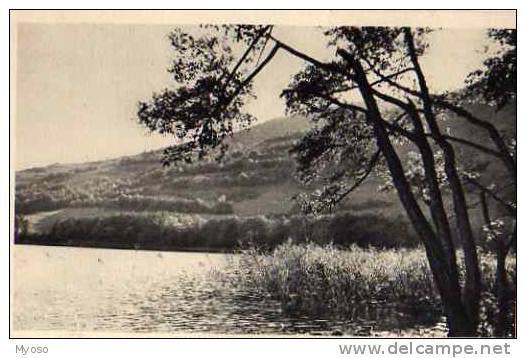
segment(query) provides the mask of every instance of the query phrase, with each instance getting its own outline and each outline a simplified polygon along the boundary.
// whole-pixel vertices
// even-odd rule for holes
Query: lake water
[[[12,248],[12,326],[15,331],[35,330],[40,331],[55,330],[73,332],[131,332],[182,334],[186,333],[213,334],[307,334],[330,335],[336,331],[349,332],[357,323],[308,317],[289,317],[283,312],[280,303],[272,299],[224,285],[211,272],[224,269],[236,256],[226,254],[142,251],[55,247],[17,245]]]

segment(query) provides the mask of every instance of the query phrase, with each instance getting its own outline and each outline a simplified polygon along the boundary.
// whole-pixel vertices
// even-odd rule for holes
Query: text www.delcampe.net
[[[511,355],[510,349],[511,345],[509,343],[497,344],[482,344],[434,343],[416,343],[414,342],[402,343],[394,342],[396,343],[384,344],[339,344],[339,350],[342,355],[436,355],[456,357],[462,355]]]

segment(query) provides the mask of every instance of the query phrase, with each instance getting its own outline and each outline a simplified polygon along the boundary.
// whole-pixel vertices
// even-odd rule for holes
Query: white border
[[[0,336],[3,341],[0,345],[0,356],[5,357],[22,356],[15,353],[15,346],[19,344],[48,346],[50,352],[39,356],[60,357],[103,357],[117,354],[129,357],[162,356],[179,356],[212,357],[225,355],[231,357],[268,357],[272,355],[276,357],[298,356],[315,357],[340,356],[337,344],[351,343],[349,340],[318,339],[264,340],[243,339],[237,340],[121,340],[8,340],[8,252],[7,248],[8,238],[4,236],[4,245],[0,252],[0,260],[2,264],[1,285],[4,289],[0,299]],[[133,8],[166,8],[186,5],[169,1],[151,0],[147,2],[120,3],[116,1],[100,0],[86,1],[5,1],[1,2],[3,24],[0,36],[5,54],[2,58],[2,73],[4,80],[2,88],[2,106],[6,120],[0,121],[1,125],[0,131],[4,136],[1,160],[4,168],[8,168],[9,156],[9,119],[8,60],[8,43],[9,35],[7,20],[9,8],[114,8],[124,5]],[[447,0],[443,1],[396,1],[387,1],[365,2],[361,4],[368,7],[389,8],[395,4],[401,8],[420,7],[437,8],[468,7],[491,8],[497,6],[501,8],[519,8],[519,23],[521,23],[523,9],[519,1],[491,1],[464,2]],[[320,6],[319,2],[298,1],[294,4],[281,1],[269,0],[262,3],[239,1],[222,1],[221,6],[227,8],[236,8],[241,6],[255,8],[281,8],[313,6]],[[524,288],[519,286],[519,339],[511,342],[513,356],[521,356],[525,352],[526,326],[521,307],[524,296]],[[5,236],[9,226],[8,203],[8,174],[2,176],[1,190],[2,196],[1,217]],[[323,5],[329,7],[361,6],[358,2],[352,2],[346,1],[323,1]],[[524,102],[518,100],[518,136],[522,138],[524,124],[521,119],[524,112]],[[217,3],[210,1],[193,1],[185,4],[189,7],[218,7]],[[524,167],[521,163],[522,158],[526,158],[520,151],[523,146],[519,145],[519,183],[524,176]],[[354,344],[380,342],[376,340],[352,340]],[[519,262],[519,277],[526,277],[524,266]],[[455,343],[480,343],[480,340],[462,340]],[[522,51],[526,46],[519,45],[519,58],[525,58]],[[526,252],[521,248],[525,245],[519,237],[519,252]],[[524,193],[520,186],[518,193],[520,203]],[[523,91],[523,82],[519,80],[519,96]],[[519,217],[523,217],[522,206],[519,206]],[[396,340],[381,340],[385,345]],[[519,235],[523,231],[519,224]],[[489,343],[498,343],[495,339]],[[410,342],[404,339],[403,343]],[[423,343],[424,339],[417,342]]]

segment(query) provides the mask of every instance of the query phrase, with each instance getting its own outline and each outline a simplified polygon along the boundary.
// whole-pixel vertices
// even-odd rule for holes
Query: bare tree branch
[[[334,204],[337,204],[342,200],[349,194],[357,188],[365,181],[372,171],[378,162],[380,155],[381,151],[378,149],[373,155],[370,159],[367,165],[365,173],[348,189],[343,193],[336,199],[335,198]]]
[[[516,176],[516,164],[509,152],[503,139],[499,132],[494,125],[484,120],[478,118],[466,109],[443,100],[439,96],[431,95],[430,97],[433,104],[439,107],[450,111],[465,119],[470,123],[478,127],[486,130],[501,154],[499,157],[503,160],[505,165],[513,176]],[[414,96],[421,98],[422,94],[417,91],[402,85],[385,76],[373,67],[371,70],[379,77],[385,80],[386,83],[396,88]]]
[[[489,189],[483,185],[473,178],[465,177],[465,180],[477,187],[479,190],[490,195],[493,199],[501,204],[507,209],[510,214],[515,215],[516,215],[517,212],[515,207],[507,202],[496,194],[495,192]]]
[[[225,91],[228,85],[239,68],[246,59],[255,46],[269,28],[273,28],[270,25],[263,28],[253,40],[240,58],[232,70],[229,74],[222,89]]]
[[[214,111],[213,116],[218,114],[222,109],[227,107],[239,94],[243,88],[251,82],[257,75],[271,60],[275,55],[280,47],[279,45],[275,45],[268,55],[262,62],[250,75],[246,77],[233,93],[227,98],[223,101],[219,102],[215,110]]]

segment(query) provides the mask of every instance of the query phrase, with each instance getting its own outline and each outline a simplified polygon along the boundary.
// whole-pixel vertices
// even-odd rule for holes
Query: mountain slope
[[[295,178],[295,162],[289,152],[293,142],[301,138],[311,125],[308,121],[302,118],[279,118],[254,126],[251,130],[234,134],[224,162],[218,163],[212,160],[163,168],[161,164],[161,151],[155,151],[110,160],[78,164],[55,165],[16,172],[16,213],[33,217],[36,221],[35,230],[52,228],[54,222],[70,218],[93,217],[103,218],[114,213],[131,213],[162,212],[198,215],[204,218],[219,218],[233,215],[247,218],[257,215],[272,216],[297,213],[297,208],[291,198],[302,191],[312,191],[314,187],[304,187]],[[367,216],[394,223],[408,224],[395,192],[381,193],[377,190],[380,180],[373,177],[344,201],[338,210],[351,212],[354,217]],[[498,160],[488,155],[456,144],[460,162],[485,168],[484,182],[500,184],[509,181],[509,176]],[[513,104],[497,113],[486,105],[472,105],[471,110],[479,117],[492,122],[510,138],[516,137],[516,110]],[[489,147],[493,146],[487,133],[471,126],[464,120],[453,116],[441,123],[443,129],[458,137],[466,138]],[[477,195],[468,195],[474,211],[478,210],[476,203]],[[480,227],[482,221],[476,212],[473,221],[475,227]],[[504,193],[510,200],[514,199],[515,191],[511,189]],[[493,216],[497,218],[500,212],[498,207],[492,207]],[[406,153],[410,148],[399,148],[400,153]],[[406,235],[406,230],[400,230],[400,235]]]
[[[265,122],[245,131],[236,134],[230,142],[230,148],[224,162],[219,164],[212,160],[188,165],[184,164],[169,168],[163,168],[161,164],[162,151],[154,151],[110,160],[77,164],[58,164],[16,172],[16,200],[17,212],[25,214],[71,207],[96,206],[105,206],[117,200],[123,200],[121,209],[139,210],[146,209],[181,209],[182,205],[174,204],[175,199],[181,202],[191,201],[196,203],[195,211],[187,207],[183,211],[192,211],[203,212],[202,207],[241,203],[245,200],[252,200],[264,193],[272,192],[275,185],[288,187],[292,195],[297,192],[298,183],[293,180],[292,173],[293,163],[288,151],[293,141],[299,138],[310,126],[309,122],[302,118],[281,118]],[[279,190],[285,196],[290,196],[288,190]],[[246,207],[240,214],[250,213],[250,208]],[[219,210],[217,213],[229,213],[233,210]],[[277,203],[268,202],[273,209]],[[272,201],[279,198],[268,198]],[[211,209],[208,213],[216,213]],[[149,205],[143,205],[147,200]]]

